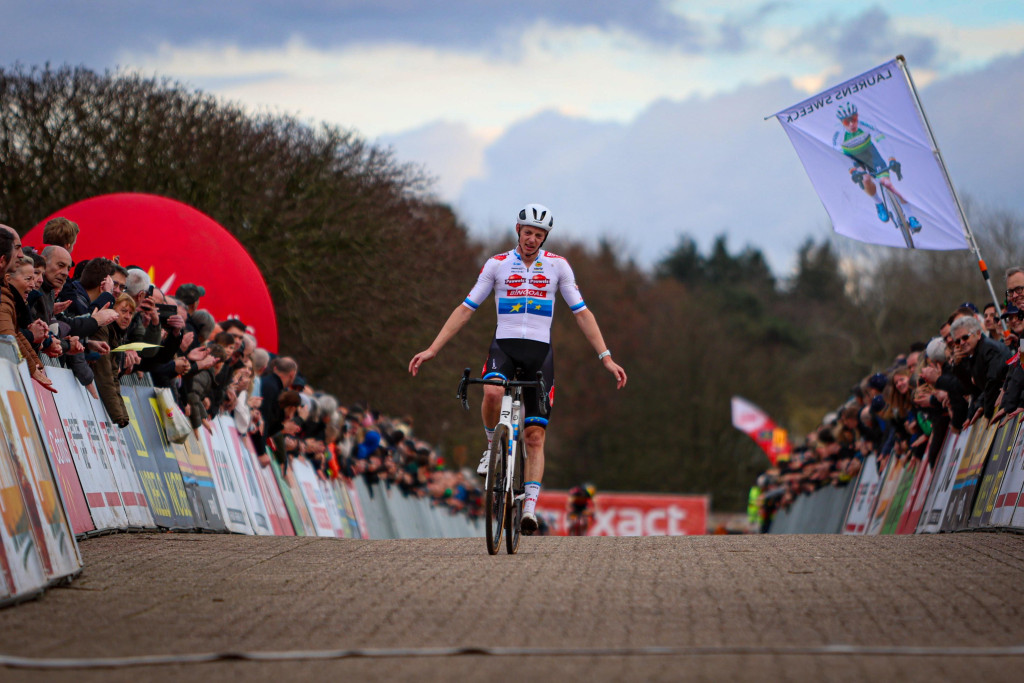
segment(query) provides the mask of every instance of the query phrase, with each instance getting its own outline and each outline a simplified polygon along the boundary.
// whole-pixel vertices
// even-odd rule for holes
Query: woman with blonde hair
[[[15,338],[21,355],[27,360],[30,374],[35,381],[45,388],[56,393],[33,346],[20,330],[28,328],[31,317],[25,302],[28,292],[32,290],[35,282],[34,260],[18,254],[13,265],[5,276],[5,281],[0,287],[0,335],[8,335]]]

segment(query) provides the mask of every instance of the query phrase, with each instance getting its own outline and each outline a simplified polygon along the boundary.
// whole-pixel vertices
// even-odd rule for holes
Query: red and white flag
[[[733,426],[746,434],[756,442],[766,454],[773,466],[779,459],[787,460],[792,452],[792,446],[786,430],[777,426],[771,418],[759,407],[742,398],[734,396],[731,400]]]

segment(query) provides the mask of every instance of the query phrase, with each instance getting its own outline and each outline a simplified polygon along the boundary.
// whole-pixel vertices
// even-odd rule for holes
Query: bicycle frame
[[[525,387],[535,387],[538,391],[538,407],[542,413],[546,413],[547,399],[542,373],[538,372],[535,381],[510,380],[500,376],[477,379],[469,379],[470,369],[466,367],[456,395],[468,411],[467,384],[485,384],[503,387],[503,394],[499,408],[499,417],[490,451],[491,460],[485,484],[485,506],[487,518],[487,545],[489,554],[496,554],[503,525],[506,532],[506,546],[510,555],[517,552],[520,537],[519,516],[526,492],[516,489],[516,476],[520,479],[518,483],[521,488],[525,465],[525,455],[520,451],[522,430],[522,392]],[[504,464],[498,458],[494,448],[504,449]],[[504,445],[507,433],[507,449]],[[504,477],[497,481],[493,477]]]
[[[879,180],[880,176],[891,171],[896,174],[898,180],[902,180],[901,164],[893,159],[884,167],[874,171],[863,167],[851,170],[851,179],[864,190],[864,175],[866,175],[877,181],[878,191],[886,211],[890,216],[893,223],[900,232],[908,248],[916,248],[901,200],[897,192]]]

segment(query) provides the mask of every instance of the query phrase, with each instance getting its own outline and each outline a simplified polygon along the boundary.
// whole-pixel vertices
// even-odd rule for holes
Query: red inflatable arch
[[[95,197],[78,202],[56,212],[39,223],[23,239],[23,244],[41,249],[44,224],[53,217],[63,216],[77,223],[81,230],[72,256],[76,262],[99,256],[111,257],[119,256],[121,265],[137,265],[149,271],[156,286],[171,296],[180,284],[193,283],[203,286],[207,293],[199,301],[199,308],[208,310],[217,321],[232,317],[241,319],[256,337],[261,347],[276,353],[278,341],[276,316],[266,283],[252,259],[242,245],[224,228],[208,216],[194,208],[172,199],[148,194],[119,193]]]

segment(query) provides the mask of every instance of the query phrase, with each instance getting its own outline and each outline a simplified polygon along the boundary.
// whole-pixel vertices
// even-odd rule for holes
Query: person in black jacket
[[[1006,362],[1012,354],[1005,344],[993,340],[984,334],[980,321],[974,316],[963,316],[953,321],[950,330],[953,352],[953,371],[968,395],[972,396],[968,410],[968,425],[982,416],[991,419],[995,413],[997,399],[1008,370]]]

